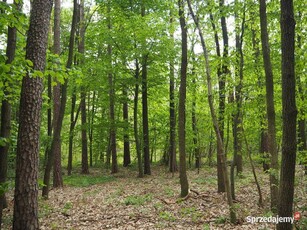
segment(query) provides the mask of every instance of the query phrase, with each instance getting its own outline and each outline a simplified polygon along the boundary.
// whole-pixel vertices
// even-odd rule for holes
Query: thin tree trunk
[[[296,152],[296,147],[297,143],[296,136],[297,114],[296,100],[295,95],[296,95],[295,69],[295,59],[294,55],[295,45],[295,22],[293,8],[293,0],[281,0],[281,18],[280,22],[281,28],[281,39],[282,61],[282,117],[283,123],[282,146],[282,157],[281,166],[278,211],[278,215],[281,217],[291,217],[293,214],[293,206],[294,188],[295,174]],[[293,228],[292,223],[287,222],[277,224],[277,230],[290,230]]]
[[[278,155],[276,143],[275,107],[274,102],[274,91],[273,74],[271,61],[270,54],[269,37],[267,27],[266,4],[266,0],[260,0],[260,9],[259,7],[260,15],[261,34],[262,50],[264,67],[265,71],[266,81],[266,99],[267,109],[268,131],[268,148],[270,155],[270,185],[271,205],[271,209],[274,213],[277,211],[278,197],[278,177],[277,179],[278,171]]]
[[[93,165],[93,129],[94,121],[96,110],[96,91],[93,92],[92,101],[91,114],[89,121],[89,142],[90,158],[90,167],[94,166]]]
[[[245,24],[245,3],[244,5],[242,22],[241,25],[238,23],[236,23],[236,47],[237,59],[236,76],[238,77],[239,81],[238,85],[235,88],[236,93],[235,94],[236,112],[234,116],[234,157],[233,162],[236,164],[237,174],[242,173],[243,169],[242,154],[242,142],[243,144],[242,134],[243,116],[242,107],[243,95],[242,97],[243,79],[244,56],[243,53],[243,40]],[[239,20],[238,15],[236,15],[236,20]],[[238,5],[238,2],[234,3]]]
[[[71,175],[72,169],[73,151],[73,146],[74,130],[80,111],[81,106],[79,104],[78,110],[77,108],[76,116],[73,114],[75,114],[76,98],[75,89],[73,89],[73,91],[71,99],[71,107],[70,120],[69,139],[69,147],[68,160],[68,164],[67,168],[68,172],[68,175]]]
[[[181,45],[181,49],[182,53],[181,56],[181,60],[180,77],[181,77],[179,93],[178,120],[178,134],[179,142],[180,176],[181,193],[181,197],[186,197],[189,192],[189,186],[186,169],[186,155],[185,142],[186,144],[185,128],[186,114],[185,116],[186,93],[186,84],[188,59],[187,56],[187,32],[185,16],[184,9],[184,0],[178,0],[179,13],[181,32],[181,39],[182,37]]]
[[[58,143],[60,142],[60,137],[62,125],[62,121],[64,116],[66,101],[66,95],[67,83],[68,83],[67,79],[65,79],[65,83],[62,87],[62,92],[61,105],[60,111],[58,115],[57,121],[54,128],[53,138],[51,146],[51,149],[49,153],[48,159],[45,170],[43,182],[44,183],[42,191],[42,196],[46,198],[47,199],[49,194],[50,178],[50,174],[52,167],[54,163],[55,151],[59,151],[59,147]],[[77,0],[74,0],[74,10],[73,14],[71,30],[70,35],[69,51],[68,58],[66,65],[67,68],[71,68],[72,64],[73,54],[75,31],[76,27],[77,7]]]
[[[214,130],[216,134],[216,137],[219,143],[218,146],[220,146],[221,150],[219,156],[220,159],[222,164],[223,177],[225,185],[226,192],[228,205],[229,206],[230,218],[231,223],[235,223],[237,221],[236,218],[236,213],[233,204],[230,187],[226,162],[226,157],[225,155],[223,141],[221,137],[219,124],[214,107],[213,98],[213,97],[210,68],[209,63],[209,59],[207,50],[203,35],[197,16],[195,15],[193,10],[191,4],[190,0],[187,0],[188,4],[191,15],[195,24],[198,29],[204,56],[205,60],[205,64],[207,80],[208,94],[208,98],[211,115],[213,122]]]
[[[109,103],[110,109],[109,107],[110,115],[110,146],[112,162],[111,171],[113,173],[117,173],[118,171],[117,155],[116,142],[116,134],[115,113],[115,88],[114,77],[112,72],[109,72],[108,76],[109,86]],[[112,63],[112,48],[111,44],[108,44],[108,51],[109,63],[111,69]],[[112,19],[108,18],[108,29],[111,30],[111,20]],[[108,6],[108,11],[110,14],[110,6]]]
[[[9,94],[8,90],[4,87],[4,98],[7,98],[2,100],[1,111],[1,118],[0,137],[7,141],[0,145],[0,185],[2,185],[6,182],[7,176],[8,153],[10,146],[10,141],[9,141],[11,134],[11,106],[10,102],[8,98]],[[9,64],[12,63],[15,57],[16,46],[17,34],[17,29],[14,27],[8,27],[7,41],[6,54],[7,59],[5,64]],[[7,207],[6,196],[5,198],[5,193],[0,193],[0,228],[1,230],[2,218],[2,210]],[[21,5],[14,2],[14,6],[19,10]]]
[[[246,147],[248,152],[248,156],[252,169],[253,176],[254,178],[258,193],[259,197],[258,203],[261,208],[263,205],[263,201],[262,194],[259,182],[258,181],[258,180],[254,164],[251,154],[251,151],[246,137],[244,131],[243,132],[243,134]],[[241,129],[243,130],[243,128]]]
[[[169,148],[168,153],[169,171],[173,173],[177,171],[176,150],[176,122],[175,101],[175,83],[174,58],[171,57],[170,63],[169,66],[169,78],[170,76],[169,84],[170,82],[169,89],[169,119],[170,123],[169,134]],[[174,32],[170,31],[170,37],[173,47],[174,45]],[[170,17],[170,26],[174,25],[173,24],[173,16],[171,12]]]
[[[81,162],[82,168],[81,173],[84,174],[89,174],[88,152],[88,148],[87,129],[87,121],[86,98],[86,94],[87,94],[86,90],[84,86],[82,86],[81,89],[81,100],[80,104],[81,120],[81,125],[82,129],[81,129],[82,151],[82,160],[81,158],[82,164]],[[81,0],[79,6],[79,14],[80,18],[79,19],[79,29],[78,48],[78,52],[82,55],[78,64],[83,65],[84,54],[85,50],[85,30],[84,9],[84,0]]]
[[[66,87],[65,82],[62,88],[62,96],[61,93],[61,87],[60,83],[56,79],[57,85],[53,89],[53,94],[54,110],[53,115],[54,133],[52,141],[54,146],[50,150],[55,152],[52,154],[54,155],[53,170],[53,187],[63,187],[62,171],[61,160],[61,134],[62,124],[64,116],[66,104]],[[60,55],[61,50],[60,43],[60,27],[61,5],[61,0],[55,0],[54,17],[54,54]],[[57,132],[54,130],[59,129]]]
[[[137,154],[138,170],[138,175],[141,179],[142,178],[144,174],[143,175],[142,159],[141,146],[140,146],[138,130],[138,103],[139,85],[139,74],[140,70],[139,69],[139,64],[137,59],[135,65],[136,65],[135,76],[135,84],[134,103],[134,112],[133,110],[134,118],[134,133],[136,150]]]
[[[127,90],[125,87],[123,90],[124,101],[123,104],[123,119],[125,123],[124,134],[124,161],[123,166],[126,167],[130,165],[131,163],[130,149],[129,130],[129,118],[128,103],[128,99]]]
[[[150,153],[149,148],[150,150],[149,139],[149,135],[148,114],[148,99],[147,78],[147,62],[149,53],[146,54],[142,54],[142,70],[141,74],[142,80],[142,115],[143,135],[143,146],[144,166],[144,174],[151,175],[150,160]],[[142,1],[141,12],[141,16],[144,17],[145,15],[145,8],[144,1]]]
[[[81,95],[80,109],[81,115],[81,124],[82,128],[81,133],[82,151],[82,160],[81,158],[82,164],[81,162],[82,168],[81,173],[84,174],[89,174],[88,154],[88,149],[87,132],[86,128],[87,130],[86,124],[87,126],[86,111],[86,93],[81,89],[82,90]]]
[[[28,71],[22,81],[22,85],[20,103],[20,110],[18,136],[17,146],[16,163],[15,189],[14,196],[13,230],[28,229],[34,230],[39,229],[38,212],[38,174],[39,148],[40,126],[43,85],[43,79],[40,77],[31,77]],[[46,62],[46,54],[49,26],[53,0],[33,0],[30,18],[30,26],[27,34],[26,59],[33,63],[33,70],[44,71]]]

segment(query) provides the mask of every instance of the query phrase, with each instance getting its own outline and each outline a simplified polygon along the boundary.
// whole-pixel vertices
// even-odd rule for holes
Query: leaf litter
[[[194,170],[187,171],[190,185],[190,194],[184,199],[179,199],[180,189],[178,174],[173,175],[168,173],[166,168],[159,166],[154,166],[152,175],[141,178],[136,177],[136,171],[124,168],[116,175],[114,180],[99,184],[90,185],[85,187],[66,186],[62,189],[56,189],[50,190],[49,200],[39,199],[39,218],[41,230],[66,229],[76,230],[107,229],[203,229],[275,229],[275,225],[271,223],[257,223],[251,224],[246,221],[247,216],[257,217],[275,215],[270,212],[269,199],[269,184],[268,175],[258,169],[258,175],[264,199],[264,207],[257,206],[258,194],[250,171],[247,167],[242,175],[236,178],[236,195],[235,206],[238,217],[238,224],[231,224],[228,217],[229,213],[225,193],[217,193],[216,169],[208,168],[201,169],[199,174]],[[305,210],[307,205],[306,190],[306,177],[301,172],[302,168],[298,168],[297,184],[295,194],[295,211],[300,211],[302,216],[306,218],[307,214]],[[13,200],[4,211],[3,229],[12,229]],[[97,176],[108,173],[97,169],[92,171],[92,175]],[[8,199],[12,199],[13,193],[11,190],[8,194]]]

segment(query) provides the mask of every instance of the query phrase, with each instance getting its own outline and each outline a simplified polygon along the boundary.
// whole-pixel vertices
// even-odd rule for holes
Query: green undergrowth
[[[113,176],[102,176],[90,175],[86,175],[74,174],[76,175],[64,176],[63,180],[65,185],[76,187],[86,187],[97,184],[102,184],[108,182],[114,181],[116,178]]]

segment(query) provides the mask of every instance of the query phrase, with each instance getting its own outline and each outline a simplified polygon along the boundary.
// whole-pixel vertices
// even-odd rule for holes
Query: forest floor
[[[200,169],[199,175],[196,169],[188,171],[188,176],[191,190],[189,195],[185,200],[179,199],[180,189],[178,174],[173,175],[161,166],[153,166],[152,175],[141,178],[136,177],[137,173],[135,169],[129,168],[121,168],[119,174],[111,175],[104,171],[102,177],[102,170],[92,169],[90,175],[86,176],[79,175],[65,176],[64,181],[67,185],[62,189],[54,189],[50,191],[49,200],[39,199],[39,211],[40,229],[76,229],[80,230],[119,229],[225,229],[275,229],[275,225],[271,223],[247,223],[247,217],[276,216],[269,211],[269,192],[268,175],[259,170],[257,170],[264,200],[264,207],[258,207],[258,194],[250,168],[246,168],[242,175],[236,177],[236,196],[235,207],[237,211],[238,225],[231,224],[229,220],[229,213],[225,194],[217,193],[216,170],[208,167]],[[302,229],[306,227],[307,217],[307,179],[300,168],[296,175],[295,210],[303,215],[300,221],[296,221],[296,225]],[[13,203],[11,190],[8,195],[8,199],[10,199],[9,208],[4,211],[4,224],[3,229],[11,229]]]

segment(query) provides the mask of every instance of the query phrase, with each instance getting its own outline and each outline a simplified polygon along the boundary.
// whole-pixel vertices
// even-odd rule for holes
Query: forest
[[[304,0],[115,0],[1,0],[0,8],[0,229],[27,230],[50,229],[274,229],[280,230],[307,229],[307,89],[307,8]]]

